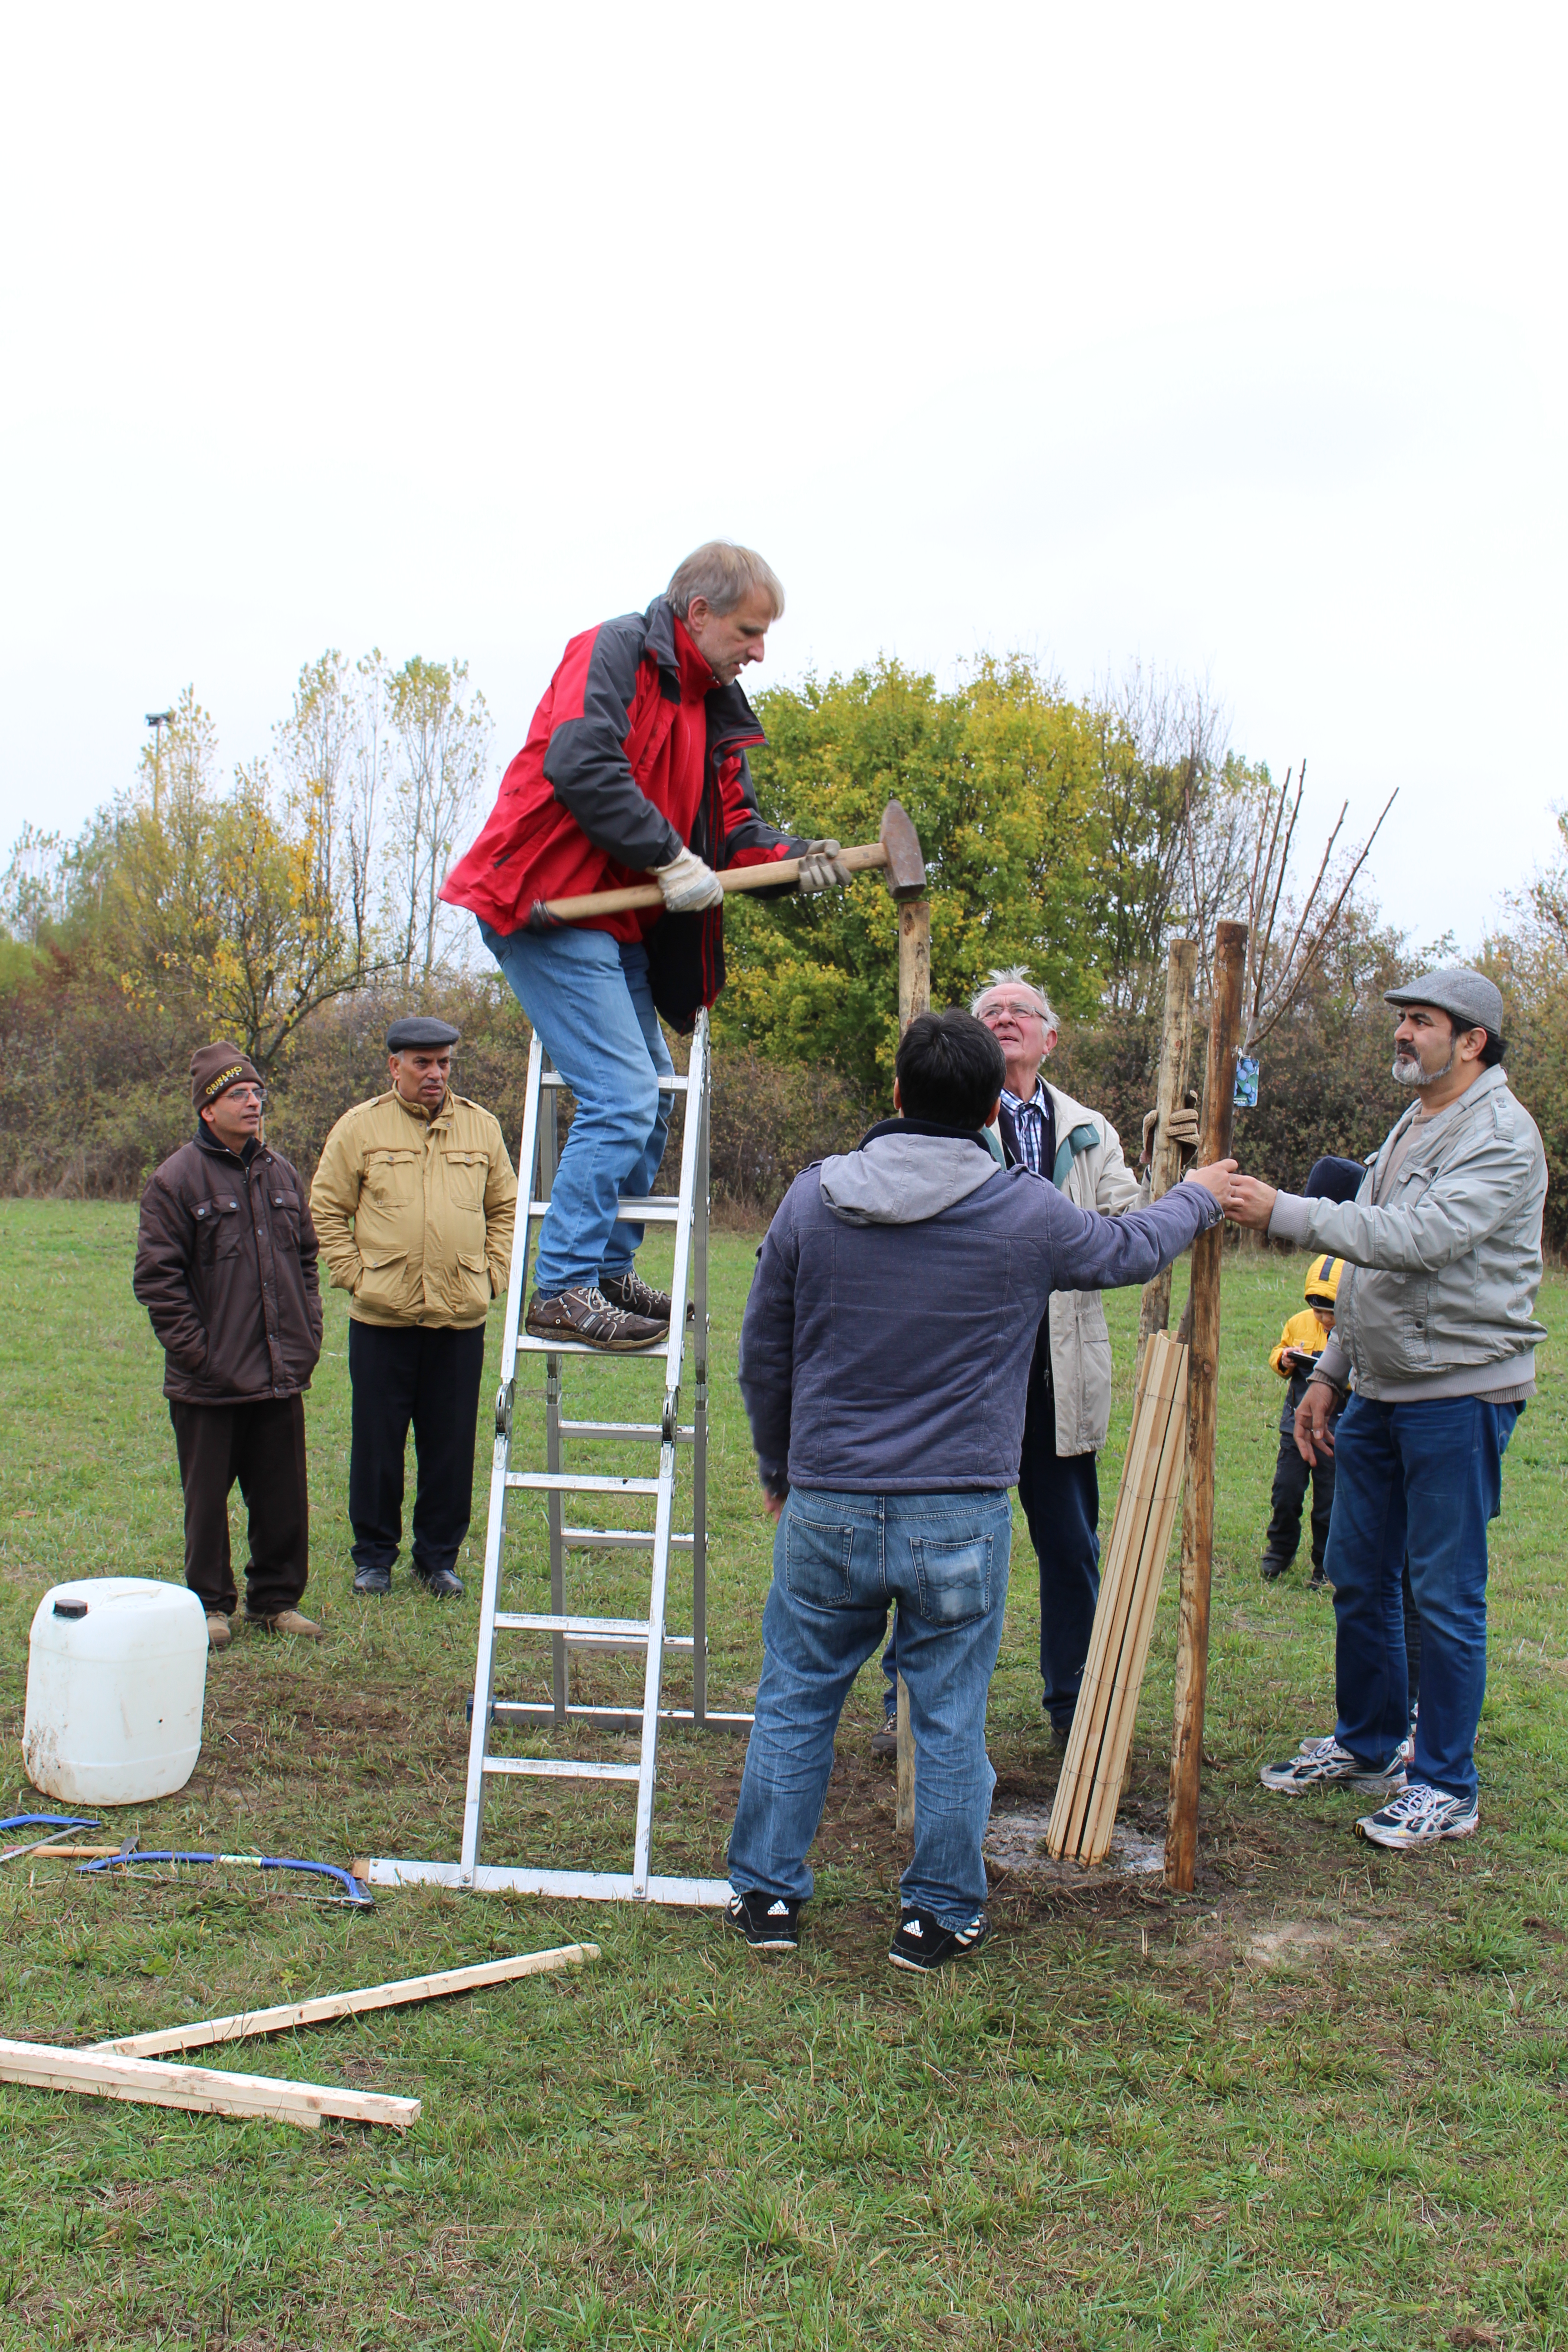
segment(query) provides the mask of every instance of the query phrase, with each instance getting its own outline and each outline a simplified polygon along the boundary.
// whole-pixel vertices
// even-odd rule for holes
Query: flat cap
[[[386,1033],[385,1048],[390,1053],[406,1050],[431,1050],[454,1045],[459,1041],[460,1032],[449,1024],[431,1016],[407,1015],[395,1022]]]
[[[1503,1028],[1503,1004],[1499,988],[1484,975],[1467,967],[1441,967],[1425,973],[1402,987],[1384,992],[1384,1002],[1395,1006],[1432,1005],[1448,1013],[1458,1028],[1485,1027],[1492,1035],[1501,1038]]]

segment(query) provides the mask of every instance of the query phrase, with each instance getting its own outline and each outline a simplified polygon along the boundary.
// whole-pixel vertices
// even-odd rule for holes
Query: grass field
[[[574,2347],[1348,2347],[1568,2346],[1568,1617],[1563,1385],[1552,1359],[1510,1454],[1493,1556],[1491,1681],[1480,1739],[1482,1834],[1416,1860],[1381,1854],[1351,1837],[1355,1799],[1269,1800],[1257,1764],[1331,1724],[1331,1612],[1320,1598],[1258,1580],[1279,1397],[1265,1355],[1299,1298],[1302,1262],[1249,1255],[1226,1271],[1214,1635],[1197,1895],[1175,1900],[1147,1881],[1060,1895],[998,1881],[994,1945],[967,1972],[925,1983],[885,1965],[900,1867],[890,1772],[865,1757],[879,1699],[869,1670],[845,1720],[799,1961],[759,1965],[702,1915],[405,1892],[356,1916],[242,1874],[88,1880],[26,1861],[0,1872],[4,2033],[79,2042],[586,1936],[605,1948],[597,1968],[231,2051],[231,2065],[417,2095],[425,2113],[411,2135],[287,2128],[0,2088],[0,2346],[451,2347],[479,2352]],[[348,1592],[346,1318],[335,1295],[310,1412],[317,1648],[242,1633],[210,1670],[202,1760],[180,1796],[114,1818],[153,1845],[455,1856],[475,1607],[430,1605],[406,1580],[371,1608]],[[28,1623],[47,1586],[81,1573],[180,1574],[180,1504],[157,1354],[128,1287],[135,1215],[125,1207],[0,1203],[5,1437],[0,1454],[0,1703],[16,1803]],[[716,1238],[711,1703],[747,1703],[770,1556],[732,1372],[752,1242]],[[1020,1527],[1008,1627],[989,1713],[1000,1811],[1047,1799],[1057,1769],[1038,1716],[1032,1559]],[[721,1874],[739,1750],[671,1735],[656,1814],[656,1867]],[[504,1791],[487,1853],[626,1867],[631,1807],[534,1783]],[[1168,1578],[1125,1811],[1152,1833],[1163,1827],[1174,1622]],[[1125,1427],[1134,1298],[1111,1301],[1121,1395],[1102,1475],[1107,1523]],[[624,1554],[589,1559],[575,1600],[636,1606]],[[518,1594],[543,1587],[542,1544],[520,1520]],[[633,1367],[590,1367],[594,1394],[632,1409]],[[1542,1308],[1556,1336],[1568,1329],[1568,1283],[1551,1277]],[[584,1676],[588,1694],[623,1687],[613,1661]]]

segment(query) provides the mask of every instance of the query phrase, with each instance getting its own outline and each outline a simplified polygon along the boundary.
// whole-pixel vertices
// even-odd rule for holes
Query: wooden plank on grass
[[[325,2116],[406,2130],[418,2117],[421,2104],[416,2099],[124,2056],[0,2039],[0,2080],[30,2086],[188,2110],[277,2120],[316,2130]]]
[[[303,2025],[452,1995],[538,1973],[558,1970],[596,1960],[600,1948],[589,1943],[568,1945],[347,1991],[119,2038],[94,2045],[95,2051],[147,2057],[285,2031]]]

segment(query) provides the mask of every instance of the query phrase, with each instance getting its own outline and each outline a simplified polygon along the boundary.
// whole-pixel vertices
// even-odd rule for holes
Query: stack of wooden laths
[[[1184,1465],[1188,1349],[1157,1331],[1146,1349],[1084,1674],[1049,1823],[1047,1844],[1049,1854],[1091,1865],[1103,1860],[1110,1849],[1131,1744],[1166,1552],[1179,1502]]]

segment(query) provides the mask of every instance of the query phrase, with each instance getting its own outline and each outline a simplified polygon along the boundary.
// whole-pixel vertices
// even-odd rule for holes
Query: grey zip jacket
[[[1378,1180],[1392,1146],[1412,1123],[1415,1105],[1394,1125],[1352,1204],[1279,1194],[1268,1226],[1270,1235],[1348,1260],[1338,1293],[1335,1328],[1319,1370],[1343,1381],[1347,1362],[1357,1392],[1377,1402],[1487,1392],[1533,1380],[1535,1345],[1548,1335],[1532,1312],[1542,1273],[1542,1229],[1547,1175],[1542,1142],[1533,1120],[1510,1090],[1501,1066],[1486,1070],[1426,1135],[1418,1131],[1385,1198]]]
[[[1149,1207],[1110,1218],[1084,1212],[1021,1166],[1003,1171],[978,1135],[914,1121],[886,1121],[854,1151],[810,1167],[792,1184],[762,1245],[742,1328],[740,1381],[764,1487],[780,1496],[792,1485],[845,1492],[906,1493],[1008,1488],[1018,1474],[1028,1374],[1037,1328],[1052,1290],[1098,1290],[1148,1281],[1221,1215],[1206,1189],[1183,1182]]]

